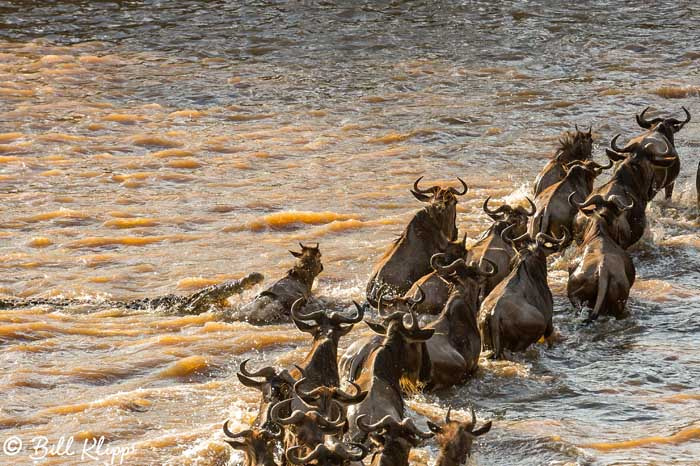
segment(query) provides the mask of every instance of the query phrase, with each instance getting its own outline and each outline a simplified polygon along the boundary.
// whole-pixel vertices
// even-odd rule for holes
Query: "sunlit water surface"
[[[484,362],[475,379],[444,393],[417,396],[408,403],[415,412],[441,417],[448,405],[464,416],[470,400],[482,418],[494,420],[494,429],[479,441],[470,464],[695,464],[700,456],[700,321],[700,243],[693,185],[699,148],[700,8],[690,1],[640,9],[638,2],[587,2],[565,10],[555,2],[369,2],[363,7],[351,2],[168,2],[58,2],[44,6],[0,1],[0,209],[1,293],[8,296],[130,299],[193,290],[256,270],[266,275],[265,285],[282,275],[294,259],[286,252],[300,241],[320,241],[325,268],[314,291],[342,305],[361,299],[371,266],[420,205],[407,191],[415,178],[447,183],[462,176],[471,190],[459,203],[458,224],[473,240],[488,225],[480,204],[486,196],[513,201],[524,196],[564,130],[593,124],[597,159],[612,135],[639,133],[632,115],[646,106],[681,117],[680,105],[687,106],[695,117],[676,138],[683,167],[671,204],[651,203],[648,235],[632,250],[639,277],[632,291],[629,318],[584,327],[564,296],[570,252],[550,264],[549,282],[556,299],[556,325],[566,339],[551,350],[539,345],[509,362]],[[222,442],[221,422],[231,418],[233,428],[243,429],[256,413],[257,393],[240,385],[234,374],[243,358],[261,364],[289,365],[305,356],[310,338],[287,325],[259,328],[209,315],[175,316],[88,305],[68,309],[26,308],[0,311],[0,409],[1,439],[74,436],[77,442],[104,436],[110,446],[134,446],[126,464],[240,464],[241,456]],[[415,464],[429,464],[437,453],[432,443],[413,452]],[[2,465],[29,462],[26,449],[17,457],[0,456]],[[43,464],[81,463],[79,458],[56,455]],[[360,324],[341,346],[369,330]]]

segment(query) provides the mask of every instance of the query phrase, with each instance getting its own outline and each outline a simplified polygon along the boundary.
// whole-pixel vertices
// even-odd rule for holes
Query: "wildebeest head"
[[[399,466],[404,465],[408,465],[408,455],[411,448],[416,447],[424,440],[434,437],[434,433],[430,432],[424,432],[417,428],[411,418],[405,418],[400,422],[390,415],[385,416],[378,422],[371,424],[366,423],[368,415],[362,414],[356,420],[359,429],[369,434],[370,441],[381,451],[382,457],[378,462],[375,458],[372,464]]]
[[[294,323],[300,331],[312,334],[315,339],[326,337],[332,340],[337,344],[340,338],[348,333],[352,329],[354,325],[362,320],[366,309],[368,308],[368,303],[361,307],[358,303],[353,302],[356,308],[356,312],[354,316],[348,316],[336,311],[328,312],[322,310],[314,311],[305,314],[301,312],[300,308],[304,302],[304,298],[299,298],[293,304],[291,310],[291,315]]]
[[[240,365],[240,371],[237,375],[240,382],[245,386],[259,390],[262,395],[260,406],[260,412],[258,421],[260,426],[265,426],[268,420],[266,407],[271,403],[275,403],[290,397],[295,380],[287,370],[277,370],[270,366],[252,372],[247,369],[247,364],[250,359],[246,359]]]
[[[448,264],[443,264],[439,263],[445,258],[440,254],[436,254],[431,259],[431,265],[436,272],[446,281],[464,290],[470,287],[470,282],[475,281],[480,281],[498,274],[498,267],[494,262],[485,257],[482,258],[482,262],[486,262],[489,266],[487,269],[483,268],[473,260],[468,266],[462,257]]]
[[[647,106],[640,114],[636,115],[636,120],[639,126],[649,130],[652,132],[661,132],[673,146],[674,142],[674,134],[679,131],[691,120],[691,116],[688,110],[684,106],[682,109],[686,116],[684,122],[674,118],[662,118],[658,117],[650,120],[646,120],[645,113],[650,109]]]
[[[557,150],[556,155],[556,160],[562,164],[569,163],[575,160],[586,160],[590,158],[592,153],[592,127],[587,131],[580,131],[576,125],[575,132],[571,132],[567,131],[564,136],[561,137],[559,141],[560,146]]]
[[[299,260],[295,267],[305,271],[314,277],[321,273],[323,270],[323,266],[321,262],[321,258],[322,256],[319,247],[319,242],[314,246],[307,246],[300,243],[301,252],[289,251],[293,256]]]
[[[611,141],[611,148],[606,149],[606,153],[609,158],[614,161],[626,161],[635,171],[635,180],[629,180],[637,183],[642,184],[646,192],[639,193],[646,195],[647,199],[651,199],[655,192],[657,186],[663,186],[667,180],[661,180],[659,184],[655,177],[654,168],[668,168],[678,162],[678,156],[674,148],[665,141],[658,139],[648,138],[641,140],[633,140],[624,147],[617,146],[617,140],[620,134],[617,134]]]
[[[271,429],[267,428],[256,428],[245,430],[235,434],[230,431],[228,425],[228,420],[223,424],[223,430],[226,436],[232,440],[225,440],[232,448],[243,451],[246,456],[246,466],[268,466],[275,465],[274,456],[274,449],[277,442],[282,439],[283,431],[279,426],[275,425]]]
[[[415,181],[411,192],[420,201],[430,203],[426,208],[431,218],[438,224],[445,235],[449,240],[453,241],[457,239],[456,216],[456,212],[457,196],[461,196],[467,193],[468,188],[465,182],[461,178],[457,177],[463,188],[461,192],[452,187],[444,188],[436,185],[426,189],[421,189],[418,185],[422,178],[422,176]]]
[[[369,392],[360,390],[362,389],[354,382],[350,382],[356,393],[351,394],[337,387],[331,386],[320,386],[308,391],[303,390],[301,386],[305,383],[306,379],[302,377],[294,386],[294,392],[306,405],[315,407],[321,412],[331,417],[337,417],[336,413],[344,414],[345,406],[362,402],[366,397]]]
[[[528,233],[512,239],[507,233],[507,228],[502,234],[502,238],[512,246],[517,252],[512,263],[513,265],[518,262],[523,260],[525,256],[532,254],[544,256],[561,251],[568,243],[570,239],[570,232],[566,227],[562,226],[562,238],[557,238],[541,232],[536,234],[534,240]]]
[[[304,447],[293,447],[287,450],[286,455],[286,459],[291,463],[297,465],[307,465],[314,461],[317,466],[342,466],[354,462],[360,462],[369,452],[369,448],[363,444],[357,443],[350,443],[346,444],[336,441],[328,445],[321,443],[316,446],[311,452],[304,456],[300,456],[300,450]]]
[[[346,425],[346,418],[344,413],[340,409],[335,419],[329,419],[312,406],[307,404],[301,399],[304,406],[304,410],[298,409],[292,411],[290,415],[286,417],[282,417],[282,413],[291,411],[293,399],[288,399],[275,404],[270,411],[270,417],[273,422],[285,426],[295,438],[297,443],[308,447],[312,447],[323,442],[325,435],[334,435],[342,433]]]
[[[612,195],[605,199],[599,194],[592,196],[583,203],[576,202],[573,198],[576,193],[572,193],[569,197],[569,203],[588,217],[595,215],[599,216],[603,220],[609,225],[612,225],[616,217],[629,210],[634,206],[634,201],[627,205],[623,198],[617,195]]]
[[[450,410],[449,408],[443,426],[439,426],[429,421],[428,426],[436,435],[436,439],[441,448],[441,450],[435,466],[456,466],[463,463],[471,453],[472,445],[475,438],[486,433],[491,429],[492,421],[485,423],[482,427],[475,429],[477,421],[473,406],[471,409],[471,420],[463,422],[450,419]]]
[[[495,221],[503,221],[509,224],[521,226],[522,225],[527,225],[530,217],[536,213],[536,207],[533,201],[528,196],[526,199],[530,206],[529,210],[521,205],[514,207],[506,203],[503,204],[495,209],[490,209],[488,204],[492,196],[488,196],[485,200],[482,207],[485,213]]]

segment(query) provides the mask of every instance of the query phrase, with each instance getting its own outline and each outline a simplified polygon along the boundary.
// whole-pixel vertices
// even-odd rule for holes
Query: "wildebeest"
[[[434,436],[433,432],[424,432],[417,428],[410,417],[399,422],[389,414],[376,423],[370,424],[366,422],[367,415],[362,415],[357,418],[358,428],[368,434],[370,440],[379,450],[374,453],[370,466],[409,466],[409,451],[420,444],[424,440]]]
[[[261,393],[261,399],[259,405],[258,415],[253,424],[256,427],[266,427],[269,425],[268,412],[271,405],[290,397],[292,392],[292,388],[296,381],[292,375],[286,370],[277,370],[271,366],[265,367],[259,370],[252,372],[247,369],[248,358],[240,364],[240,371],[237,375],[240,382],[245,386],[259,390]],[[255,380],[260,378],[264,380]]]
[[[272,421],[282,426],[293,426],[293,431],[285,427],[285,439],[284,444],[286,448],[299,445],[311,449],[324,442],[326,435],[341,435],[346,425],[345,413],[339,412],[336,418],[330,419],[311,406],[306,404],[301,400],[297,399],[297,403],[302,403],[303,409],[292,409],[293,399],[287,399],[272,406],[269,417]],[[286,416],[281,413],[292,413]]]
[[[483,283],[482,296],[486,296],[510,273],[512,260],[516,252],[509,242],[502,238],[504,234],[520,237],[526,232],[529,217],[535,214],[536,208],[532,200],[526,198],[530,204],[530,211],[520,206],[514,209],[506,204],[501,206],[494,210],[489,209],[488,204],[490,197],[484,201],[483,210],[495,221],[469,249],[466,259],[467,263],[475,262],[480,264],[485,258],[496,265],[497,273],[485,279]],[[508,233],[504,233],[507,229]]]
[[[435,466],[460,466],[471,454],[472,446],[474,439],[490,431],[492,424],[491,420],[476,430],[476,425],[477,421],[473,406],[470,408],[471,414],[471,420],[463,422],[450,419],[450,409],[448,409],[445,420],[444,425],[440,426],[428,421],[428,426],[436,435],[436,439],[441,448]]]
[[[241,319],[256,324],[266,324],[289,320],[291,307],[294,302],[302,297],[306,301],[311,295],[311,290],[315,277],[323,271],[323,266],[321,262],[321,254],[318,243],[314,246],[306,246],[300,243],[301,252],[289,251],[298,260],[285,276],[263,291],[250,303],[242,306],[238,312]]]
[[[475,263],[467,265],[463,259],[458,259],[448,265],[442,266],[433,261],[433,265],[440,277],[450,283],[450,295],[439,317],[424,328],[436,330],[433,336],[426,343],[431,366],[429,389],[437,389],[449,387],[462,381],[476,369],[481,347],[481,340],[477,323],[479,304],[480,281],[497,274],[497,267],[487,259],[483,260],[490,265],[490,270],[483,270]]]
[[[279,426],[274,425],[274,430],[267,428],[255,428],[246,430],[235,434],[230,431],[228,425],[228,420],[223,424],[223,430],[225,435],[232,440],[225,440],[232,448],[243,451],[245,454],[246,461],[245,466],[277,466],[274,457],[274,450],[277,444],[282,437],[283,431]]]
[[[305,391],[299,387],[305,384],[305,379],[301,378],[293,387],[295,395],[301,399],[306,406],[311,406],[322,414],[328,418],[336,418],[340,412],[344,417],[347,405],[359,403],[366,397],[367,392],[361,390],[357,384],[351,383],[355,389],[355,393],[351,394],[335,386],[320,386],[309,391]]]
[[[611,141],[611,149],[606,149],[606,153],[612,161],[623,161],[617,167],[610,180],[592,191],[591,196],[598,195],[606,199],[613,195],[617,196],[627,205],[633,205],[633,207],[617,218],[611,229],[611,234],[621,247],[627,249],[642,237],[646,226],[646,206],[656,193],[655,182],[655,168],[662,168],[672,166],[677,160],[675,152],[666,142],[659,140],[649,141],[645,145],[637,144],[629,144],[623,148],[619,148],[616,144],[619,133]],[[574,222],[574,238],[580,243],[587,219],[580,211],[576,216]]]
[[[382,343],[384,339],[384,334],[377,334],[372,336],[359,339],[348,347],[341,357],[339,364],[339,370],[344,380],[351,382],[357,379],[362,371],[367,369],[366,362],[370,356]],[[402,368],[402,379],[412,385],[426,384],[429,380],[430,368],[426,354],[425,343],[410,343],[405,349]],[[425,294],[419,286],[417,297],[400,297],[386,298],[380,289],[380,300],[378,308],[379,315],[386,319],[399,312],[407,314],[414,312],[416,307],[425,299]],[[389,325],[386,320],[383,325]]]
[[[596,194],[583,203],[577,203],[571,198],[571,203],[589,218],[583,236],[583,240],[577,251],[576,258],[569,267],[569,279],[567,285],[567,294],[572,304],[576,306],[587,305],[591,310],[588,319],[593,321],[601,314],[609,314],[619,318],[623,316],[630,289],[635,279],[635,269],[630,255],[616,243],[609,230],[616,218],[627,210],[631,209],[633,205],[624,205],[618,197],[613,195],[607,200]],[[594,205],[593,209],[587,208]]]
[[[429,261],[433,254],[444,251],[448,242],[457,240],[456,213],[457,196],[465,195],[468,190],[466,183],[458,178],[463,187],[461,192],[454,188],[444,188],[436,186],[423,190],[418,185],[422,177],[414,182],[412,194],[419,200],[428,204],[415,214],[401,235],[387,251],[373,269],[366,290],[368,302],[376,308],[379,288],[388,286],[388,292],[395,296],[402,296],[408,291],[414,282],[431,272]]]
[[[322,310],[314,311],[303,315],[300,311],[303,299],[301,298],[293,303],[291,310],[292,320],[300,331],[308,333],[313,336],[312,346],[304,360],[299,365],[299,369],[292,369],[291,373],[295,378],[299,379],[303,376],[307,381],[300,387],[305,390],[312,390],[317,387],[321,386],[340,387],[337,360],[337,349],[340,338],[345,335],[352,329],[354,324],[360,322],[364,316],[365,308],[354,302],[356,309],[355,316],[349,316],[336,312],[328,312]]]
[[[519,236],[526,232],[530,217],[534,215],[536,211],[536,207],[534,203],[529,197],[525,197],[531,207],[527,209],[520,205],[513,207],[509,204],[505,203],[495,209],[490,209],[488,204],[491,198],[489,195],[483,203],[482,208],[485,213],[496,222],[501,221],[514,226],[513,234]]]
[[[362,444],[356,443],[351,443],[345,444],[338,441],[333,441],[328,444],[319,444],[309,453],[303,456],[299,456],[303,447],[293,447],[287,450],[285,455],[287,460],[291,463],[297,465],[306,465],[313,464],[319,466],[348,466],[354,464],[362,465],[361,461],[369,452],[369,448]]]
[[[427,341],[433,335],[434,329],[420,329],[417,315],[410,309],[408,314],[398,311],[385,318],[382,324],[366,321],[372,330],[384,337],[381,345],[375,349],[365,362],[364,369],[356,381],[363,389],[369,392],[367,396],[361,403],[348,407],[349,434],[352,441],[364,441],[366,433],[360,431],[356,423],[356,418],[363,414],[368,415],[368,422],[376,422],[388,415],[398,419],[403,419],[405,406],[401,390],[401,379],[404,373],[405,357],[410,345]],[[405,323],[405,317],[409,317],[409,322]]]
[[[534,241],[526,248],[519,251],[512,272],[486,298],[481,305],[478,322],[482,340],[483,349],[492,351],[491,358],[502,358],[503,350],[522,351],[543,337],[547,339],[553,334],[552,316],[553,312],[553,298],[547,282],[547,265],[546,254],[560,250],[569,238],[568,231],[564,230],[564,236],[558,239],[539,232]]]
[[[575,162],[569,165],[565,177],[558,182],[553,184],[538,194],[535,199],[537,211],[532,218],[528,232],[532,238],[539,232],[559,237],[562,233],[562,228],[566,228],[568,232],[572,230],[572,223],[578,210],[567,201],[573,192],[575,201],[583,202],[592,191],[595,178],[604,170],[612,167],[612,160],[605,167],[591,160],[580,162]]]
[[[687,118],[683,121],[672,118],[654,118],[648,121],[645,117],[645,113],[649,110],[649,106],[643,110],[641,114],[636,115],[636,120],[640,127],[647,129],[648,131],[637,137],[632,139],[628,144],[639,144],[644,145],[654,139],[666,142],[673,150],[672,152],[677,156],[675,148],[674,134],[679,131],[691,120],[691,115],[685,107],[681,107]],[[665,199],[671,199],[676,179],[680,171],[680,159],[678,158],[671,166],[662,168],[655,167],[657,185],[655,187],[656,190],[665,189]]]
[[[538,175],[535,181],[534,194],[537,196],[548,187],[562,179],[566,175],[565,166],[574,161],[581,160],[587,160],[591,157],[592,149],[592,135],[591,128],[586,132],[580,132],[577,126],[575,133],[567,132],[559,141],[560,146],[553,157]]]
[[[448,284],[443,280],[439,276],[435,270],[422,277],[412,285],[408,292],[404,296],[404,298],[411,297],[416,303],[413,309],[419,314],[423,314],[436,315],[440,313],[449,296],[450,292]],[[458,259],[466,257],[467,252],[466,245],[466,233],[461,241],[457,241],[449,242],[443,253],[439,253],[441,258],[448,264]],[[424,293],[426,298],[417,303],[420,293]],[[431,266],[434,268],[432,262],[435,255],[431,259]]]

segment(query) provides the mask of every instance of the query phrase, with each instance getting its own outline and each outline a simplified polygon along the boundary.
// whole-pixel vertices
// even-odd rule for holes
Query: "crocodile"
[[[234,294],[239,294],[261,282],[265,279],[261,273],[253,272],[238,280],[231,280],[208,286],[189,295],[183,295],[170,294],[149,298],[121,301],[123,300],[90,301],[72,298],[6,298],[0,299],[0,309],[6,309],[46,305],[54,307],[64,307],[93,305],[101,307],[119,307],[134,310],[161,310],[169,313],[188,314],[197,314],[209,311],[212,307],[225,308],[227,299]]]

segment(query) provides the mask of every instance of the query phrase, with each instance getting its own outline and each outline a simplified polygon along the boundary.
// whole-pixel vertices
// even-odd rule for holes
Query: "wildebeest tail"
[[[601,309],[605,301],[607,294],[609,278],[608,274],[605,270],[602,265],[599,268],[599,274],[597,295],[595,304],[593,309],[589,317],[592,320],[596,320],[598,316]]]

